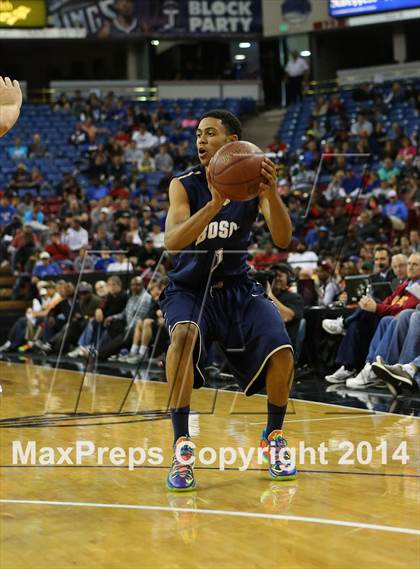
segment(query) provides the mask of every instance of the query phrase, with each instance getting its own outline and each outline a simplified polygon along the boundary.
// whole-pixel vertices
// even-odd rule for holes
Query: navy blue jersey
[[[211,282],[243,275],[249,270],[246,261],[252,226],[258,214],[259,199],[255,199],[246,202],[228,201],[208,224],[200,236],[191,244],[175,256],[174,268],[169,274],[170,281],[196,290],[205,287],[210,275]],[[207,182],[204,166],[196,166],[178,177],[188,195],[191,216],[204,207],[212,198]]]

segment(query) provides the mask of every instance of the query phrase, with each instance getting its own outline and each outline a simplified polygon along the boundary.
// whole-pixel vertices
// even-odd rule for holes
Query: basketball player
[[[22,100],[22,95],[18,80],[11,81],[9,77],[4,78],[0,76],[0,137],[3,137],[14,125],[19,117]],[[0,393],[2,392],[2,388],[0,384]]]
[[[17,80],[12,81],[7,77],[3,79],[0,75],[0,137],[4,136],[14,125],[19,117],[22,100],[22,93],[19,84]]]
[[[169,251],[176,251],[174,268],[169,274],[170,281],[159,300],[171,338],[166,361],[166,371],[170,392],[169,405],[173,423],[175,453],[167,481],[168,490],[185,491],[194,489],[193,448],[189,437],[188,422],[192,389],[201,387],[204,383],[203,368],[207,348],[214,339],[219,342],[240,384],[248,396],[266,387],[268,398],[268,421],[262,437],[262,444],[272,478],[287,480],[295,477],[296,471],[287,454],[286,461],[281,459],[282,450],[287,444],[281,431],[287,405],[289,391],[293,377],[293,357],[291,344],[282,319],[274,304],[267,298],[261,285],[248,278],[246,260],[251,228],[260,210],[263,214],[275,245],[286,248],[291,240],[292,227],[288,213],[277,192],[275,165],[270,160],[264,159],[261,172],[265,182],[261,183],[259,197],[247,202],[233,202],[226,200],[208,183],[207,170],[211,158],[224,144],[241,139],[241,123],[233,114],[224,110],[214,110],[204,114],[198,125],[196,143],[200,164],[171,181],[169,191],[170,205],[166,222],[165,245]]]

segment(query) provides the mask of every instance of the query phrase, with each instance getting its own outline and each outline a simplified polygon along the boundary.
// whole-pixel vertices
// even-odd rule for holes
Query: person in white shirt
[[[164,247],[164,241],[165,233],[162,231],[159,223],[155,223],[157,224],[153,224],[152,231],[152,233],[148,236],[153,238],[153,241],[154,247],[159,249]]]
[[[287,262],[294,269],[298,267],[307,271],[312,274],[312,271],[317,268],[318,264],[318,255],[313,251],[308,250],[307,243],[302,239],[298,244],[296,248],[296,252],[289,253],[287,260]]]
[[[114,262],[109,264],[107,268],[107,272],[132,272],[134,269],[132,264],[123,253],[119,253],[114,256],[118,259]]]
[[[137,149],[141,150],[150,149],[156,144],[157,140],[155,136],[151,132],[147,131],[144,124],[139,126],[139,130],[135,131],[132,136],[132,140],[136,141]]]
[[[302,91],[303,81],[309,71],[309,67],[307,63],[299,54],[297,50],[293,50],[290,58],[285,68],[287,76],[288,88],[288,103],[293,104],[302,99]]]
[[[351,129],[351,134],[356,136],[360,136],[364,134],[368,136],[372,134],[373,129],[373,125],[370,121],[366,120],[365,116],[361,112],[357,116],[357,120],[352,124]]]
[[[87,246],[89,238],[87,230],[81,226],[79,218],[73,217],[70,223],[71,223],[70,227],[66,230],[62,237],[62,242],[66,244],[73,251],[79,251],[83,247]]]

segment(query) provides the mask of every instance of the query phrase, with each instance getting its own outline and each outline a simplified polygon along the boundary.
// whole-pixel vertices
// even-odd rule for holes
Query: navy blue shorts
[[[213,341],[218,342],[225,355],[236,378],[246,394],[251,395],[259,391],[264,387],[268,360],[272,354],[281,349],[293,349],[283,321],[275,305],[267,297],[261,284],[246,278],[240,283],[221,288],[211,288],[203,304],[203,296],[195,291],[180,286],[172,282],[164,290],[159,301],[170,336],[177,324],[190,323],[198,327],[199,336],[194,353],[194,388],[204,386],[205,380],[203,372],[208,350]]]

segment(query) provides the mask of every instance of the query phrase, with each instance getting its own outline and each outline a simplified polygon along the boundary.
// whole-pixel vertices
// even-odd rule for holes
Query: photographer
[[[304,315],[304,305],[303,298],[298,294],[289,290],[294,279],[294,275],[293,271],[289,265],[285,263],[281,263],[271,267],[275,274],[272,283],[267,282],[266,292],[268,297],[273,301],[280,313],[286,325],[286,328],[294,348],[296,347],[296,340],[300,321]]]

